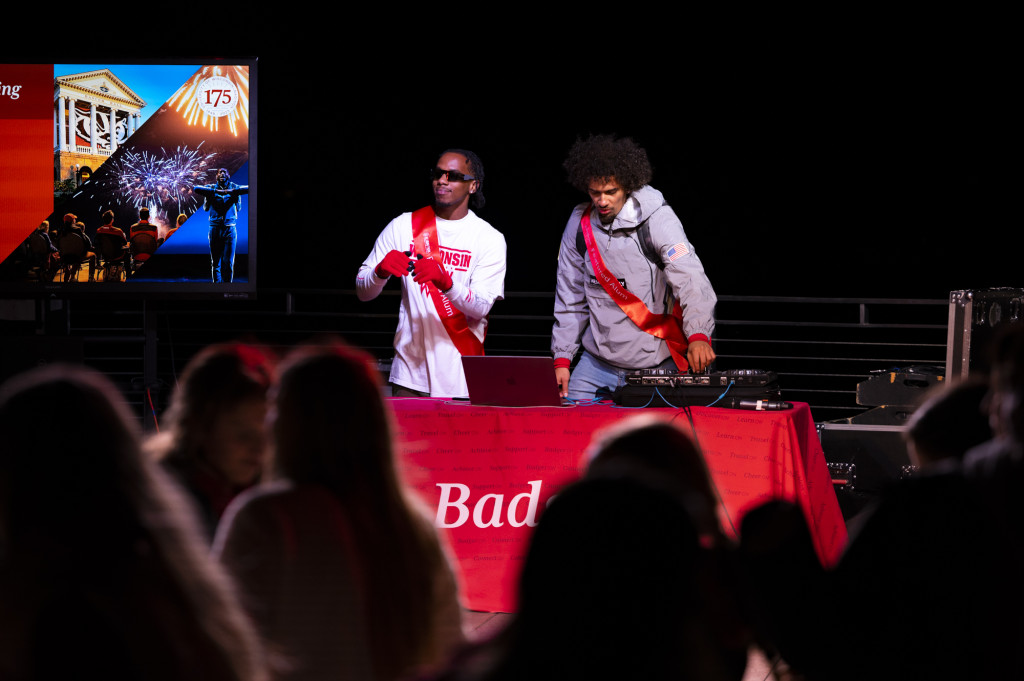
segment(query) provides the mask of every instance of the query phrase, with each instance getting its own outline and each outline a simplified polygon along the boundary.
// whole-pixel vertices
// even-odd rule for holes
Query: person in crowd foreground
[[[270,406],[274,480],[242,493],[229,507],[217,531],[212,551],[237,579],[250,612],[282,662],[279,679],[371,679],[387,681],[426,671],[444,662],[451,651],[464,640],[456,576],[432,522],[432,517],[400,482],[394,459],[391,420],[374,365],[367,354],[337,342],[295,348],[284,360]]]
[[[583,478],[560,491],[539,518],[519,580],[518,608],[507,626],[493,637],[466,647],[434,681],[574,680],[669,679],[702,679],[708,681],[737,681],[742,678],[747,651],[741,650],[737,661],[731,646],[724,646],[709,615],[715,606],[704,584],[699,534],[677,495],[660,486],[654,487],[632,476]]]
[[[266,419],[266,399],[273,377],[275,359],[269,352],[257,345],[244,343],[223,343],[205,347],[189,361],[173,394],[170,406],[162,417],[162,431],[147,442],[146,447],[185,488],[196,502],[208,539],[212,539],[217,523],[230,501],[242,491],[258,482],[264,469],[267,454]]]
[[[1019,577],[1024,569],[1024,518],[1020,496],[1024,486],[1024,459],[1021,446],[1024,383],[1024,323],[1006,325],[993,344],[987,403],[994,437],[939,463],[927,463],[918,474],[886,486],[852,531],[846,549],[834,569],[824,570],[814,561],[807,526],[797,508],[776,501],[752,510],[743,518],[741,543],[747,581],[760,603],[759,631],[806,680],[1012,678],[1019,671],[1018,646],[1024,632],[1024,588]],[[931,442],[947,431],[950,424],[921,415],[914,436],[919,442]],[[837,657],[829,645],[837,641],[858,654]],[[822,607],[837,597],[850,608]],[[965,413],[956,418],[969,421],[973,414]]]
[[[140,681],[258,681],[267,678],[262,649],[253,626],[236,600],[229,578],[209,554],[189,505],[175,483],[141,451],[139,431],[115,387],[98,373],[78,366],[51,365],[10,378],[0,389],[0,429],[6,436],[0,455],[0,678],[10,681],[88,678]]]

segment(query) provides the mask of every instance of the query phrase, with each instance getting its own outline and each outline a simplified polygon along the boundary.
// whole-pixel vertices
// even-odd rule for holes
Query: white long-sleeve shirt
[[[394,341],[395,353],[390,376],[390,382],[438,397],[467,397],[468,393],[460,355],[444,327],[425,286],[417,285],[409,275],[401,277],[402,293],[398,326]],[[445,269],[452,278],[453,285],[446,295],[454,307],[465,314],[469,328],[483,342],[486,330],[488,314],[494,302],[503,298],[506,266],[506,244],[503,235],[471,210],[464,218],[457,220],[436,219],[437,234]],[[371,252],[360,267],[356,280],[357,296],[364,301],[373,299],[382,291],[388,280],[378,278],[373,271],[390,250],[409,251],[413,248],[411,213],[403,213],[391,221],[379,235]]]

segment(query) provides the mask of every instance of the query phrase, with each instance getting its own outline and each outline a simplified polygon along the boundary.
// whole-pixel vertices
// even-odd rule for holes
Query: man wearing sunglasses
[[[590,195],[590,200],[577,206],[566,225],[560,246],[552,343],[556,377],[563,395],[574,400],[592,400],[602,388],[614,389],[624,384],[627,371],[656,368],[672,371],[704,371],[716,358],[709,341],[714,328],[716,295],[678,219],[660,191],[648,186],[653,173],[645,150],[630,139],[599,135],[575,142],[564,164],[570,184]],[[582,346],[583,353],[570,375],[570,363]]]
[[[394,396],[468,397],[461,355],[482,354],[488,314],[494,302],[503,298],[507,248],[503,235],[474,213],[486,203],[483,196],[484,168],[477,154],[456,148],[443,152],[430,174],[433,192],[433,204],[395,217],[379,235],[372,250],[357,272],[356,287],[359,300],[367,301],[377,297],[392,277],[401,278],[402,294],[390,379]]]

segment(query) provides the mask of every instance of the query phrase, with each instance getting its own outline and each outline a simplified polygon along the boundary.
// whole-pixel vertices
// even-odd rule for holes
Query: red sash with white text
[[[465,315],[454,307],[449,300],[437,287],[433,282],[427,282],[426,286],[435,308],[451,340],[462,355],[484,355],[483,345],[469,327]],[[412,224],[413,242],[416,253],[428,258],[433,258],[444,267],[437,234],[435,214],[431,205],[412,212]]]
[[[687,371],[688,363],[685,357],[688,342],[682,331],[681,316],[652,313],[640,299],[626,289],[614,275],[607,270],[594,241],[590,219],[589,207],[582,216],[581,226],[588,253],[597,279],[605,290],[633,323],[641,330],[666,341],[672,357],[680,371]]]

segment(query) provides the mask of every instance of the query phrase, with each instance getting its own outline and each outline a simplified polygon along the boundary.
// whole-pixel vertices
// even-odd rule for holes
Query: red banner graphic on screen
[[[53,66],[48,64],[17,65],[1,64],[0,69],[0,199],[0,215],[4,216],[0,230],[0,261],[16,249],[37,224],[53,210],[53,114]]]

